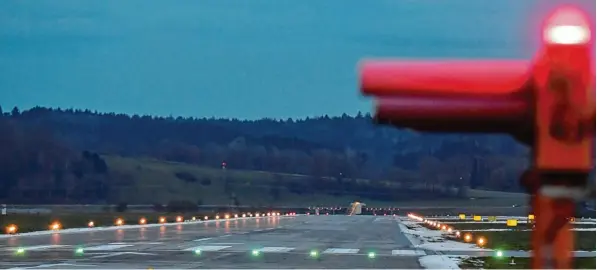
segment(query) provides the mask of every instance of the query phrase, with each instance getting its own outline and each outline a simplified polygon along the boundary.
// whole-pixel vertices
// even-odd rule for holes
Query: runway
[[[365,216],[282,216],[197,223],[184,223],[173,226],[150,227],[86,232],[71,234],[60,233],[32,236],[17,236],[0,239],[0,269],[20,268],[52,269],[109,268],[115,269],[206,268],[258,268],[262,269],[307,268],[317,269],[330,268],[420,268],[418,257],[427,254],[422,250],[416,250],[401,232],[397,222],[393,217]]]

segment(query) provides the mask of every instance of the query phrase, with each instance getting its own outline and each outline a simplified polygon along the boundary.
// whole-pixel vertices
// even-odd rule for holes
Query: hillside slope
[[[186,200],[203,204],[232,204],[263,206],[275,205],[277,206],[346,205],[355,200],[365,201],[370,205],[438,205],[448,203],[452,205],[464,205],[470,203],[469,197],[463,198],[433,191],[405,189],[390,182],[377,182],[360,179],[344,179],[342,185],[332,178],[315,178],[303,175],[274,173],[269,172],[219,169],[146,158],[129,158],[117,156],[103,156],[115,178],[120,179],[111,190],[110,201],[138,204],[166,203],[173,200]],[[477,198],[475,203],[504,206],[524,202],[524,196],[520,194],[475,191],[471,193]],[[323,182],[321,189],[304,184],[313,181]],[[346,186],[358,186],[354,189],[347,189]],[[330,192],[329,187],[335,188],[337,192]],[[389,193],[396,196],[388,197]]]

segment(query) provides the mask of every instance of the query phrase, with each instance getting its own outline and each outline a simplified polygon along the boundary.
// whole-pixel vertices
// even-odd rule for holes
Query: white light
[[[549,27],[546,31],[545,36],[547,42],[551,43],[567,45],[582,44],[589,42],[590,36],[591,34],[588,28],[582,26],[568,25],[562,25],[558,26]]]

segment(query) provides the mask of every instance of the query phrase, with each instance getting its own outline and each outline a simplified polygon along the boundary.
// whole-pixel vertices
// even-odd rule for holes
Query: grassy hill
[[[463,198],[419,199],[400,195],[391,201],[376,200],[374,194],[356,191],[350,191],[334,195],[314,189],[297,195],[296,190],[291,190],[292,183],[300,184],[313,179],[309,176],[266,172],[208,168],[192,165],[145,158],[128,158],[117,156],[104,156],[112,175],[118,180],[110,195],[112,202],[125,202],[131,204],[141,204],[164,203],[173,200],[187,200],[204,204],[232,204],[231,193],[236,195],[238,202],[242,205],[265,206],[274,205],[278,206],[319,205],[346,205],[352,201],[359,200],[364,201],[371,205],[441,205],[449,202],[452,205],[466,205],[471,203],[470,198]],[[496,192],[489,192],[474,190],[470,194],[476,198],[475,205],[510,205],[514,203],[524,203],[524,197],[519,194]],[[393,188],[398,192],[399,188],[387,182],[374,182],[362,179],[356,180],[352,179],[345,183],[356,183],[367,190],[374,187],[378,189]],[[333,178],[320,178],[319,180],[340,187]],[[225,185],[228,181],[228,191]]]
[[[308,176],[255,171],[232,170],[228,169],[224,170],[197,166],[188,164],[143,158],[127,158],[116,156],[105,156],[104,158],[113,174],[117,174],[126,179],[112,194],[114,201],[121,201],[133,204],[165,203],[171,200],[189,200],[195,202],[199,201],[204,204],[232,204],[231,200],[225,191],[225,178],[229,179],[231,188],[241,204],[246,205],[266,206],[271,205],[290,205],[337,204],[344,205],[355,199],[359,199],[359,195],[349,196],[330,196],[323,194],[294,194],[285,187],[288,183],[305,181]],[[275,199],[271,191],[277,185],[279,189],[279,199]],[[189,180],[182,179],[176,175],[185,175]],[[286,185],[280,186],[278,181],[283,181]]]

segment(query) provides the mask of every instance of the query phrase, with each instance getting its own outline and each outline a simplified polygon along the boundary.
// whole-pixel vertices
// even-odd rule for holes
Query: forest
[[[203,167],[236,169],[311,176],[314,179],[336,178],[347,179],[364,179],[399,183],[402,190],[420,186],[431,189],[450,187],[456,188],[463,187],[516,192],[521,191],[518,177],[528,164],[528,149],[506,135],[430,134],[374,125],[369,114],[359,113],[355,115],[327,116],[299,119],[268,119],[252,120],[173,117],[103,113],[88,110],[36,107],[22,111],[16,107],[9,110],[0,110],[0,200],[11,201],[18,197],[37,203],[89,202],[104,201],[110,189],[121,182],[120,176],[113,173],[104,159],[105,155],[135,158],[147,158],[198,165]]]

